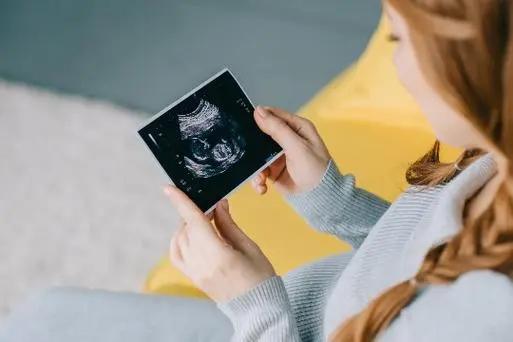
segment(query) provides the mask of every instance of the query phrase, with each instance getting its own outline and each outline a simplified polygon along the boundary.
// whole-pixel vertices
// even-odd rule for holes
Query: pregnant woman
[[[231,218],[226,200],[220,202],[211,217],[206,216],[177,188],[169,186],[165,191],[184,220],[171,242],[170,257],[173,263],[214,300],[234,326],[234,341],[513,341],[513,305],[513,76],[513,0],[387,0],[385,9],[392,25],[390,40],[396,42],[395,63],[401,80],[422,108],[437,137],[434,147],[412,164],[405,176],[412,186],[392,204],[356,186],[353,176],[341,174],[313,125],[307,120],[279,109],[259,106],[253,115],[259,127],[283,147],[286,154],[253,180],[254,189],[264,195],[269,181],[313,227],[349,242],[353,252],[334,256],[306,265],[283,276],[276,275],[271,264],[254,242],[249,239]],[[461,147],[463,152],[453,163],[439,161],[439,142]]]

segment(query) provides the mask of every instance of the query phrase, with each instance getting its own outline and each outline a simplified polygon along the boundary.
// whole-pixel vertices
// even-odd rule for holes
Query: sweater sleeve
[[[234,334],[231,341],[244,342],[300,342],[299,332],[297,326],[283,281],[281,277],[276,275],[262,282],[245,293],[227,302],[222,302],[217,304],[218,308],[230,319],[234,328]]]
[[[341,239],[350,243],[355,249],[359,247],[377,221],[389,207],[390,203],[380,197],[355,186],[355,177],[351,174],[342,175],[333,159],[331,159],[319,184],[311,190],[303,192],[285,195],[285,199],[294,209],[300,215],[314,228],[322,232],[334,235]]]

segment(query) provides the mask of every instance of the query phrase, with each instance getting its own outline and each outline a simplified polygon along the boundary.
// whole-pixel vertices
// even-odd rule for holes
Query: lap
[[[351,259],[353,253],[344,253],[326,257],[317,261],[309,263],[297,268],[283,276],[284,281],[290,300],[293,312],[295,316],[301,338],[301,341],[319,341],[323,338],[322,333],[324,313],[326,302],[333,287],[343,271]]]
[[[0,326],[0,341],[21,342],[29,341],[48,342],[84,342],[149,341],[156,342],[201,341],[224,342],[229,340],[233,332],[232,326],[228,319],[216,306],[214,302],[204,299],[125,293],[67,288],[55,288],[34,296],[15,310]],[[350,253],[328,256],[318,261],[306,264],[284,275],[283,277],[303,342],[322,339],[322,324],[326,302],[333,286],[352,257]]]
[[[228,341],[233,331],[229,321],[212,301],[203,299],[124,293],[66,288],[59,288],[46,291],[30,299],[9,316],[0,327],[0,340],[14,342],[28,341],[49,342],[88,342],[92,341],[103,342],[114,342],[119,341],[128,342],[150,341],[154,342],[193,341]]]

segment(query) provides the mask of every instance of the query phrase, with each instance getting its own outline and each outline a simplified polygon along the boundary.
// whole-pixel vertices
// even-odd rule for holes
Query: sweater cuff
[[[271,313],[273,307],[279,311],[283,310],[288,311],[290,307],[289,299],[282,279],[279,275],[275,275],[261,282],[257,285],[243,294],[232,299],[226,302],[217,303],[218,308],[231,320],[235,327],[237,323],[244,320],[249,316],[254,319],[263,319],[262,314],[266,312]]]
[[[317,186],[310,190],[297,193],[293,193],[285,195],[285,199],[295,210],[300,215],[304,218],[314,227],[321,228],[323,231],[329,227],[323,227],[329,218],[343,210],[347,196],[355,190],[355,179],[352,174],[342,175],[339,170],[334,160],[330,159],[324,174]]]

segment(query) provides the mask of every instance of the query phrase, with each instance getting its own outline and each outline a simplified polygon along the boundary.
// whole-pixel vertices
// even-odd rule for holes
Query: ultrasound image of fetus
[[[188,152],[184,155],[185,166],[196,178],[209,178],[220,174],[226,171],[233,165],[239,161],[245,153],[246,141],[242,136],[238,125],[227,114],[211,103],[203,99],[201,99],[196,109],[189,113],[182,113],[178,114],[178,120],[181,138]]]

